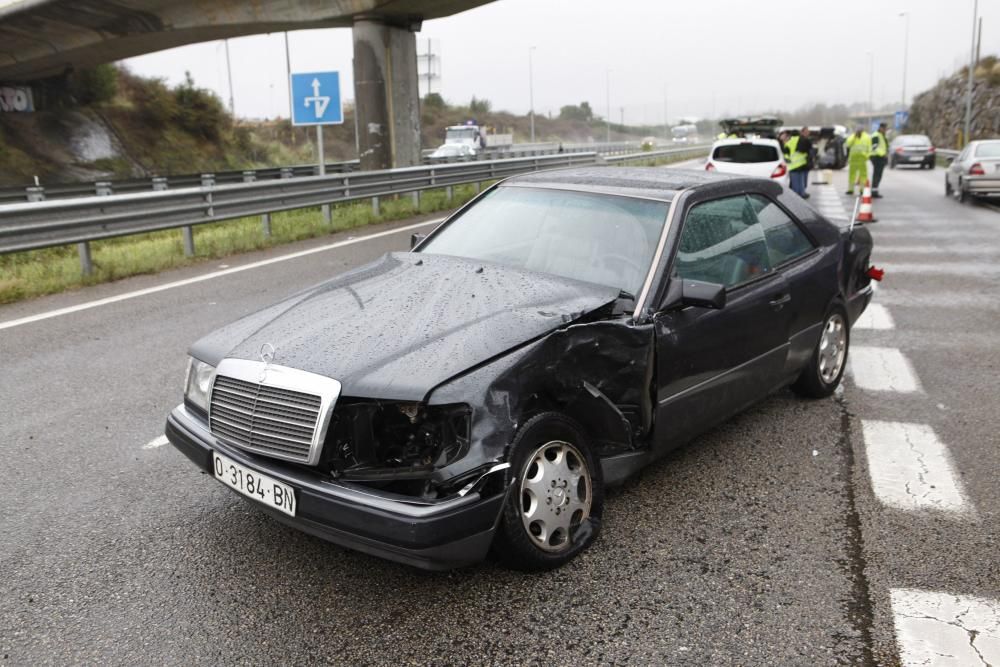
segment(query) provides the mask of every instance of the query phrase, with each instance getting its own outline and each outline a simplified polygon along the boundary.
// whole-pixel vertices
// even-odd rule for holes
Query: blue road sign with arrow
[[[291,74],[292,106],[292,124],[297,126],[310,125],[339,124],[343,123],[343,113],[340,90],[339,71],[330,72],[296,73]]]

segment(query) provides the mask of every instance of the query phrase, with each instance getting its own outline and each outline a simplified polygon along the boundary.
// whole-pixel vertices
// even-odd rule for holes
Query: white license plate
[[[233,461],[213,451],[213,470],[215,478],[231,488],[242,494],[294,517],[296,506],[295,493],[293,488],[276,480]]]
[[[925,159],[924,156],[909,156],[908,159],[910,161],[922,161]]]

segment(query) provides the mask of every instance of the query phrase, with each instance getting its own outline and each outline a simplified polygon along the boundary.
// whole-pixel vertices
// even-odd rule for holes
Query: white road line
[[[849,355],[849,367],[855,384],[862,389],[874,391],[892,391],[904,393],[913,393],[921,390],[921,385],[909,361],[898,349],[877,347],[852,346]]]
[[[0,323],[0,330],[11,328],[43,320],[86,310],[179,287],[185,286],[302,257],[416,229],[441,222],[446,218],[440,218],[321,246],[202,275],[135,291],[37,314]]]
[[[932,263],[928,262],[910,263],[898,263],[890,262],[886,263],[886,272],[898,274],[905,273],[925,275],[947,275],[977,277],[993,277],[1000,276],[1000,266],[992,262],[974,262],[968,261],[960,262],[944,262]]]
[[[854,329],[890,330],[895,328],[894,320],[886,307],[880,304],[871,303],[866,309],[853,326]]]
[[[169,443],[165,435],[161,435],[149,442],[142,446],[143,449],[153,449],[158,448]]]
[[[929,425],[862,419],[862,429],[873,492],[885,506],[906,510],[930,510],[974,514],[973,508],[967,500],[961,483],[954,472],[949,451]]]
[[[976,665],[1000,665],[1000,602],[986,598],[910,589],[891,589],[890,594],[897,641],[902,664],[906,667],[920,665],[966,667]]]

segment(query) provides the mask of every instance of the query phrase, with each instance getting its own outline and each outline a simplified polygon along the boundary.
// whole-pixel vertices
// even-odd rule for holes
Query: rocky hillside
[[[968,68],[964,67],[953,75],[940,81],[933,88],[916,96],[911,106],[907,132],[927,134],[935,144],[944,147],[958,146],[964,128],[968,77]],[[980,60],[974,71],[972,107],[971,139],[994,138],[1000,136],[1000,60],[994,55]]]
[[[315,159],[314,129],[294,127],[286,120],[252,122],[232,118],[222,101],[211,91],[197,87],[191,79],[173,88],[161,80],[139,77],[120,67],[105,65],[36,84],[36,113],[0,113],[0,187],[29,185],[36,177],[43,184],[231,170],[312,163]],[[450,105],[437,94],[424,99],[421,114],[423,147],[432,149],[443,143],[445,126],[473,118],[502,132],[511,132],[518,143],[530,140],[529,118],[491,109],[489,101],[474,98],[466,105]],[[607,129],[585,104],[563,108],[566,113],[555,118],[536,117],[536,141],[604,141]],[[356,158],[353,109],[346,107],[344,124],[328,127],[324,134],[325,155],[330,162]],[[634,139],[653,133],[650,129],[612,125],[611,140]]]

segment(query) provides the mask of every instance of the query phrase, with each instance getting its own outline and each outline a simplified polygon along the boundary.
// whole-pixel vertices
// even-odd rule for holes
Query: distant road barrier
[[[319,174],[318,164],[305,164],[292,166],[159,176],[88,182],[56,183],[31,186],[0,188],[0,204],[110,194],[122,194],[181,188],[198,187],[209,180],[217,185],[312,176]],[[504,148],[491,148],[473,158],[431,158],[432,149],[423,151],[423,162],[428,165],[532,156],[553,155],[562,152],[594,152],[606,155],[622,154],[639,150],[639,142],[583,143],[570,143],[547,142],[531,144],[517,144]],[[326,174],[357,172],[360,166],[359,159],[327,163],[325,167]]]
[[[261,216],[264,235],[270,236],[270,213],[370,198],[374,212],[378,214],[380,198],[403,194],[410,194],[419,205],[420,191],[445,188],[451,199],[453,186],[497,180],[523,173],[556,168],[611,163],[623,163],[671,157],[682,159],[706,155],[707,147],[694,146],[604,158],[593,152],[565,152],[552,155],[422,166],[399,169],[299,177],[219,185],[207,183],[203,186],[137,193],[50,200],[0,205],[0,254],[78,243],[82,269],[85,274],[92,272],[89,242],[104,239],[178,228],[183,230],[185,254],[194,255],[193,226],[252,216]]]

